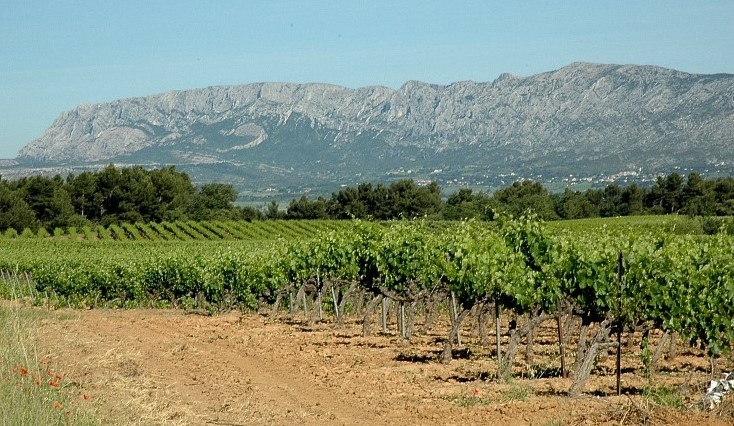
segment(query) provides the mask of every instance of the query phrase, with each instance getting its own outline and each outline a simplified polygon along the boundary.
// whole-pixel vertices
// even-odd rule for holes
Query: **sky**
[[[78,105],[201,87],[266,82],[325,82],[353,88],[374,85],[397,88],[410,79],[443,85],[463,80],[492,81],[504,72],[524,76],[555,70],[573,62],[655,65],[693,73],[734,73],[734,0],[617,0],[613,1],[465,0],[200,0],[122,0],[0,0],[0,158],[15,158],[20,149],[40,136],[62,112]]]

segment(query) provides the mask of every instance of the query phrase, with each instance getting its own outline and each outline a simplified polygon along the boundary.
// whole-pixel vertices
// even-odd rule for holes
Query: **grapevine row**
[[[72,226],[67,229],[56,228],[52,234],[42,227],[35,233],[28,228],[19,234],[12,228],[3,233],[0,238],[9,239],[24,238],[51,239],[58,239],[96,241],[116,240],[120,241],[131,240],[212,240],[232,239],[239,240],[270,240],[279,238],[294,239],[310,238],[320,232],[344,228],[349,226],[349,222],[317,220],[298,221],[284,220],[251,222],[241,221],[211,221],[195,222],[189,220],[157,223],[123,223],[119,225],[114,224],[107,227],[99,225],[95,227],[85,226],[80,230]]]

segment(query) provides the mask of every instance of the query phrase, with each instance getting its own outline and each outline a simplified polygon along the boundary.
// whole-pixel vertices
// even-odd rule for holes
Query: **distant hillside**
[[[481,186],[512,178],[503,175],[535,177],[545,181],[573,176],[598,178],[614,174],[643,175],[681,168],[734,170],[734,74],[697,75],[651,66],[575,63],[558,70],[527,77],[504,74],[491,83],[459,82],[445,86],[410,81],[397,90],[379,86],[354,89],[324,84],[263,83],[189,90],[82,106],[63,113],[41,137],[24,148],[16,160],[26,169],[38,167],[74,168],[106,164],[175,164],[198,180],[231,182],[244,191],[261,191],[271,187],[303,191],[402,176]]]

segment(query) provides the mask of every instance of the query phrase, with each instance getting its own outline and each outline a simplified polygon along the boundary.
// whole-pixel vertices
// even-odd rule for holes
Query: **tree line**
[[[492,220],[497,211],[517,217],[529,209],[543,220],[571,219],[652,214],[685,214],[693,216],[734,216],[734,178],[728,177],[706,179],[694,172],[685,177],[675,173],[661,177],[649,188],[634,184],[624,186],[609,184],[605,188],[580,191],[567,188],[563,193],[552,193],[538,181],[523,180],[489,194],[463,188],[443,199],[437,182],[421,185],[412,180],[400,180],[387,184],[364,183],[334,192],[329,198],[321,196],[311,200],[305,196],[291,200],[286,209],[281,209],[274,201],[262,209],[235,206],[238,191],[230,184],[211,183],[196,187],[186,173],[177,171],[173,166],[150,170],[139,167],[118,168],[110,165],[101,170],[53,177],[35,176],[10,181],[0,178],[0,230],[13,228],[20,232],[25,229],[81,227],[92,224],[109,225],[123,223],[192,220],[331,219],[366,219],[385,220],[424,217],[441,220],[456,220],[467,219]]]
[[[382,184],[374,185],[367,183],[345,188],[332,194],[331,198],[319,197],[311,201],[304,196],[291,201],[286,211],[280,213],[281,217],[293,219],[327,219],[362,218],[387,219],[424,217],[448,220],[474,219],[491,220],[496,212],[503,212],[517,217],[529,209],[544,220],[571,219],[656,214],[684,214],[692,216],[734,216],[734,177],[705,179],[697,173],[691,173],[685,178],[676,173],[665,176],[660,176],[652,186],[648,188],[633,183],[625,186],[614,183],[603,188],[580,191],[567,188],[563,193],[552,193],[539,182],[527,180],[516,182],[491,194],[463,188],[442,200],[440,190],[435,182],[421,187],[411,180],[402,180],[394,182],[388,186]]]
[[[264,217],[263,213],[256,209],[248,207],[239,208],[234,205],[238,193],[231,184],[210,183],[197,188],[187,174],[178,171],[172,166],[154,170],[147,170],[141,167],[116,168],[113,164],[101,170],[71,174],[64,178],[59,175],[53,177],[33,176],[10,181],[0,178],[0,229],[13,228],[19,232],[25,229],[37,230],[42,227],[49,230],[74,226],[79,229],[89,224],[100,224],[104,226],[126,222],[154,222],[184,220],[250,219]]]

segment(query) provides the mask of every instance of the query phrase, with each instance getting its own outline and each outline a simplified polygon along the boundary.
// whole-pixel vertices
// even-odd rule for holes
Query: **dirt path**
[[[494,366],[485,356],[470,356],[445,366],[433,361],[442,339],[441,333],[419,336],[409,345],[400,344],[393,336],[361,337],[359,324],[351,323],[336,331],[328,324],[309,325],[301,322],[274,321],[262,316],[232,314],[210,317],[163,310],[93,310],[71,312],[69,320],[48,320],[42,327],[42,340],[47,356],[74,384],[90,395],[105,423],[132,424],[240,425],[244,424],[367,425],[394,424],[535,424],[540,425],[585,424],[634,424],[648,414],[651,424],[730,424],[726,420],[702,413],[645,408],[625,397],[595,397],[567,398],[561,394],[570,384],[566,378],[520,379],[501,385],[487,378]],[[607,377],[596,387],[609,386]]]

